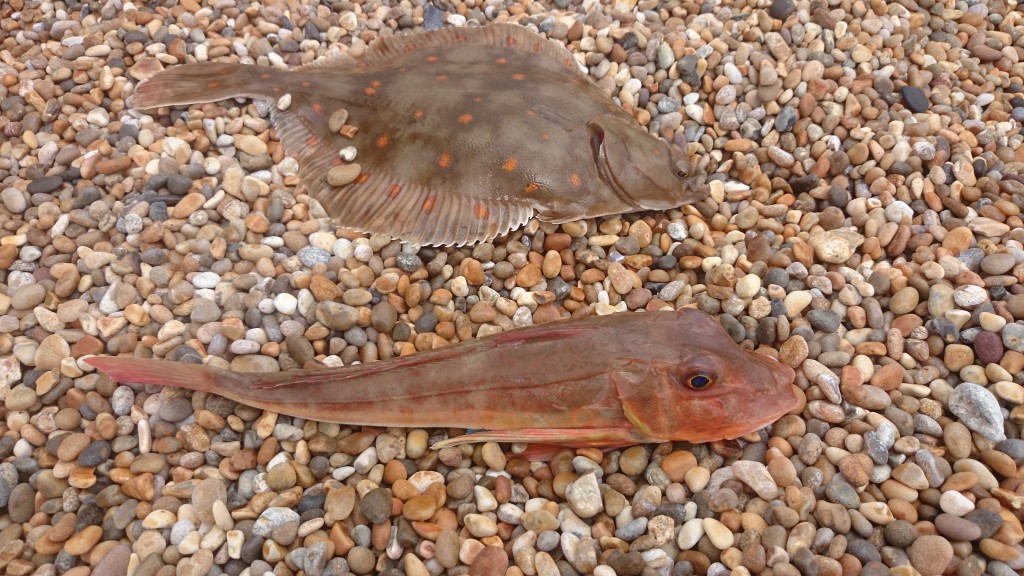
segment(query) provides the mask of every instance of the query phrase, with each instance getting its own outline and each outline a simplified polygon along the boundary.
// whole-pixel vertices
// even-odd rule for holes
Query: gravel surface
[[[624,0],[330,2],[300,0],[125,3],[5,1],[0,7],[0,571],[13,575],[390,574],[528,575],[1012,575],[1024,570],[1024,230],[1020,213],[1024,203],[1024,14],[1011,1],[772,0],[710,3]],[[492,242],[459,249],[421,248],[337,228],[300,186],[295,160],[284,155],[264,104],[228,102],[140,113],[127,100],[139,82],[177,63],[213,60],[292,66],[348,51],[359,56],[378,35],[490,21],[516,21],[567,44],[597,83],[651,132],[669,138],[681,133],[709,160],[710,197],[684,209],[550,225],[534,222]],[[261,372],[377,361],[559,318],[685,306],[715,314],[736,342],[794,366],[805,403],[760,434],[714,444],[665,443],[613,451],[563,450],[547,462],[530,462],[513,447],[493,444],[428,450],[446,430],[362,429],[279,416],[202,394],[110,382],[81,360],[95,354],[136,354]]]

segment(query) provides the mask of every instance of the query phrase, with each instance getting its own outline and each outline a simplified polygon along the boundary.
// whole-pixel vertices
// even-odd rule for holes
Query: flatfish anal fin
[[[397,62],[410,53],[426,49],[447,48],[463,46],[494,46],[538,54],[550,58],[566,67],[579,71],[572,54],[566,47],[557,41],[548,39],[525,27],[506,23],[496,23],[483,27],[454,27],[428,32],[397,36],[383,36],[374,41],[359,59],[358,67],[384,66]]]

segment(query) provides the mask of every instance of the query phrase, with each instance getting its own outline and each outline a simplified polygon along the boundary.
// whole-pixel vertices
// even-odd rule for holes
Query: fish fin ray
[[[587,428],[583,429],[540,429],[494,430],[475,432],[441,441],[431,446],[435,450],[469,443],[494,442],[545,444],[575,447],[609,447],[627,445],[646,441],[643,437],[638,436],[629,429],[623,428]]]
[[[409,53],[426,49],[447,47],[461,45],[499,46],[504,48],[539,54],[550,58],[565,66],[578,71],[579,67],[570,51],[560,42],[546,38],[524,26],[506,23],[496,23],[481,27],[451,27],[433,31],[410,34],[381,37],[374,41],[358,61],[369,66],[389,65],[399,61]]]
[[[327,145],[307,146],[303,143],[314,134],[303,122],[285,118],[293,112],[275,112],[275,124],[285,149],[299,160],[300,178],[307,191],[340,225],[358,230],[384,233],[404,241],[426,245],[464,245],[488,240],[525,225],[533,215],[533,208],[523,203],[514,203],[488,198],[469,198],[459,193],[418,184],[410,184],[370,163],[362,167],[368,178],[340,187],[331,187],[326,180],[336,154],[335,147]],[[477,214],[487,214],[481,219]]]
[[[173,67],[158,73],[138,86],[133,96],[133,106],[141,110],[164,106],[183,105],[212,102],[233,98],[271,99],[275,97],[267,87],[279,84],[286,71],[264,66],[253,66],[234,63],[200,62]],[[257,80],[258,75],[268,75],[268,78]]]

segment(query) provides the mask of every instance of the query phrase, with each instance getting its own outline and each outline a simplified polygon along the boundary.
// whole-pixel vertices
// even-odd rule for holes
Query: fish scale
[[[700,200],[706,194],[703,171],[679,147],[647,133],[584,74],[567,48],[518,25],[496,24],[481,28],[457,28],[377,39],[358,60],[347,56],[326,59],[291,71],[226,63],[191,63],[159,73],[138,87],[133,102],[140,108],[190,104],[239,97],[272,100],[271,117],[285,150],[299,160],[299,175],[305,189],[343,226],[429,245],[461,245],[490,240],[522,225],[534,216],[553,223],[644,210],[664,210]],[[346,163],[337,153],[348,145],[357,147],[358,176],[353,179],[327,178],[333,169]],[[330,118],[344,108],[355,134],[330,131]]]

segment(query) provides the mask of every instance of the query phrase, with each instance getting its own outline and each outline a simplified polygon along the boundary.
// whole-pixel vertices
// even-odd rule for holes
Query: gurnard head
[[[629,418],[644,436],[658,440],[686,440],[696,443],[738,438],[772,423],[800,404],[793,386],[795,375],[793,369],[769,357],[745,350],[735,344],[716,319],[699,310],[679,310],[672,322],[661,327],[662,341],[651,354],[670,361],[658,361],[644,377],[635,379],[632,386],[620,386],[620,395]]]
[[[665,210],[699,201],[707,195],[706,174],[702,167],[676,146],[641,130],[632,119],[619,115],[605,114],[592,119],[588,125],[592,154],[601,178],[627,203],[643,210]]]

